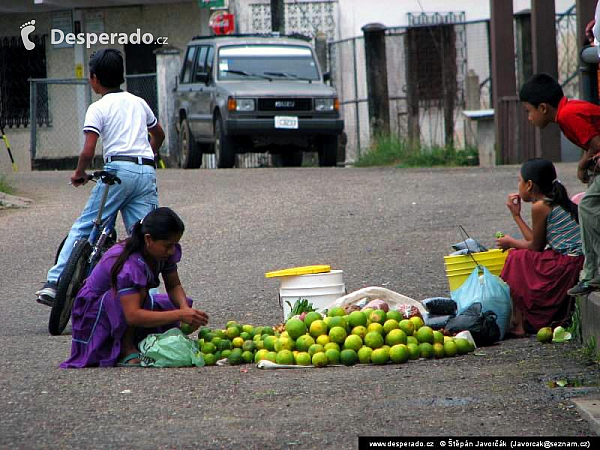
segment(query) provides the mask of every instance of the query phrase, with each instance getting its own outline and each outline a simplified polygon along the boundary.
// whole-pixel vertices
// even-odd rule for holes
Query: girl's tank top
[[[549,247],[562,254],[579,255],[583,255],[579,224],[573,218],[570,213],[560,206],[553,206],[547,217],[546,232],[546,240]]]

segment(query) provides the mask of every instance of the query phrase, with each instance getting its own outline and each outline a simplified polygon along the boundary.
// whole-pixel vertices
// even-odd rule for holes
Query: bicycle
[[[77,240],[74,245],[71,254],[59,279],[55,298],[51,310],[48,329],[51,335],[60,335],[70,320],[73,302],[85,280],[89,275],[106,250],[116,243],[116,234],[115,225],[117,213],[110,216],[103,221],[102,214],[110,187],[116,183],[120,184],[121,180],[116,176],[106,171],[97,171],[88,176],[88,180],[96,183],[99,178],[105,185],[97,215],[93,222],[93,228],[88,238]],[[58,251],[58,253],[64,244],[64,239]]]

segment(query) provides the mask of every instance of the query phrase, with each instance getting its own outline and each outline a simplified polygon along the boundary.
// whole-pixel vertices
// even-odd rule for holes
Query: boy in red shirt
[[[552,122],[557,123],[564,135],[572,142],[584,150],[578,165],[577,177],[584,183],[588,183],[588,188],[579,205],[579,219],[585,262],[580,277],[580,283],[568,291],[569,296],[582,295],[600,288],[600,275],[598,269],[600,262],[600,177],[595,176],[600,173],[597,158],[600,152],[600,106],[585,101],[566,99],[560,85],[551,75],[541,73],[535,75],[522,86],[519,94],[520,99],[528,113],[528,119],[533,125],[542,129]]]

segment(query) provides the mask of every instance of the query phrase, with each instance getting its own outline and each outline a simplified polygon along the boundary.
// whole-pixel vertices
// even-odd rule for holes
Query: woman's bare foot
[[[517,328],[512,328],[507,332],[506,337],[511,338],[523,338],[527,336],[527,334],[524,329],[525,328],[521,328],[515,327]]]

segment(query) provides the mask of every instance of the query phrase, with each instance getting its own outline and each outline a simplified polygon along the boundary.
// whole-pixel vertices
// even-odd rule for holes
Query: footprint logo
[[[35,20],[31,20],[30,22],[27,22],[21,25],[21,36],[26,50],[31,50],[35,48],[35,43],[30,40],[29,36],[35,29]]]

